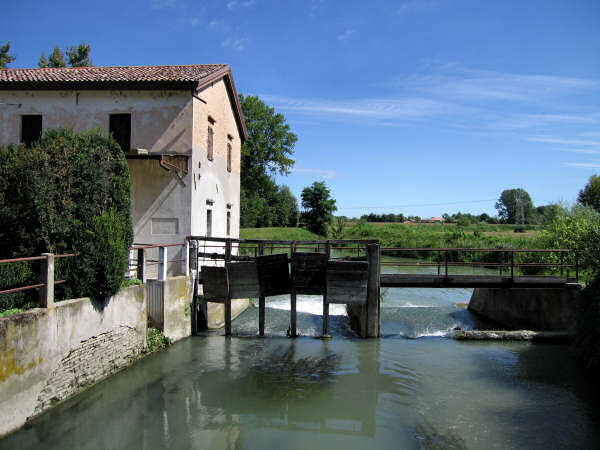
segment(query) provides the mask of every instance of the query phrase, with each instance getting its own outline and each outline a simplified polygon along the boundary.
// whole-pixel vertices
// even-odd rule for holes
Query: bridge
[[[378,240],[305,240],[299,241],[220,238],[190,236],[190,266],[196,275],[195,294],[202,292],[202,302],[194,309],[200,312],[194,319],[198,330],[205,326],[207,302],[223,303],[225,307],[225,334],[231,334],[231,300],[238,298],[259,298],[259,335],[264,335],[266,297],[290,294],[290,337],[296,337],[296,295],[321,295],[323,299],[323,335],[328,336],[328,317],[329,303],[345,304],[360,323],[356,326],[364,337],[380,335],[380,288],[527,288],[538,289],[574,287],[578,282],[579,270],[576,253],[565,249],[404,248],[400,247],[381,247]],[[464,274],[468,268],[489,269],[484,274]],[[414,270],[430,273],[406,273],[410,267]]]

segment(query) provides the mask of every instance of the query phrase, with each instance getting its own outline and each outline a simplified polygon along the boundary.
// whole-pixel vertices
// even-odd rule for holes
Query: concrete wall
[[[504,289],[498,288],[486,289],[480,288],[474,290],[468,309],[511,329],[519,329],[543,331],[551,331],[566,330],[574,333],[576,305],[580,289],[574,287],[565,289]]]
[[[164,296],[164,317],[163,334],[174,341],[176,341],[191,335],[191,315],[193,295],[193,280],[191,276],[180,276],[170,278],[163,282]]]
[[[79,392],[102,379],[131,364],[145,348],[146,342],[147,315],[146,288],[142,286],[133,286],[122,290],[103,305],[95,305],[87,298],[63,301],[48,309],[34,309],[17,315],[0,318],[0,409],[2,416],[0,423],[0,436],[23,425],[27,419],[37,415],[59,402]]]

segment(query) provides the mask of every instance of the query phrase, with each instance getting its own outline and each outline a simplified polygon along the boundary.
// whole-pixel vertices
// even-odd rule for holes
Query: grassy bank
[[[313,240],[326,239],[302,228],[300,228],[267,227],[269,228],[242,228],[240,231],[240,239],[254,239],[277,240]]]

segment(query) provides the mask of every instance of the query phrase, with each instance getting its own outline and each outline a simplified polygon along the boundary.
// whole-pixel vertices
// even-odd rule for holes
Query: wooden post
[[[167,274],[168,260],[167,256],[168,252],[168,247],[159,247],[159,251],[158,280],[163,281],[167,279]]]
[[[323,329],[322,333],[323,337],[330,337],[328,327],[329,329],[329,306],[327,298],[327,290],[326,288],[323,297]],[[328,259],[330,258],[331,248],[329,241],[327,241],[325,250]]]
[[[441,253],[438,249],[437,268],[437,275],[440,275],[441,271]]]
[[[449,277],[448,276],[448,250],[445,250],[445,278]]]
[[[514,282],[514,251],[512,251],[511,254],[511,282],[515,283]]]
[[[232,327],[231,326],[232,319],[231,308],[231,296],[229,286],[229,279],[227,279],[227,295],[225,299],[224,307],[224,311],[225,331],[225,336],[230,336]],[[231,240],[227,240],[225,244],[225,263],[230,262],[231,260],[232,248],[232,244]]]
[[[292,289],[290,299],[291,303],[290,314],[290,337],[294,338],[297,337],[297,298],[296,291],[295,268],[293,263],[292,265]],[[291,255],[292,261],[296,250],[296,242],[292,242],[291,247]]]
[[[379,337],[380,333],[380,319],[379,315],[380,307],[380,248],[380,244],[369,244],[367,247],[368,273],[367,296],[367,337]]]
[[[40,297],[40,307],[45,308],[54,307],[54,254],[50,253],[44,253],[41,255],[46,257],[46,259],[42,261],[40,272],[41,281],[46,286],[42,286],[39,291]]]
[[[146,283],[147,277],[146,273],[145,248],[137,248],[137,278],[144,284]]]
[[[264,337],[265,319],[265,297],[261,291],[259,298],[259,335]],[[265,251],[264,242],[260,242],[258,250],[259,256],[263,256]]]

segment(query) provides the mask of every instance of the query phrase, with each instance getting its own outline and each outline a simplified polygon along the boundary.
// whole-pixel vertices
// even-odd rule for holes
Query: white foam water
[[[317,315],[323,315],[323,304],[322,297],[318,296],[297,296],[296,307],[297,312],[307,313]],[[289,311],[291,308],[289,296],[285,296],[279,300],[279,298],[273,299],[268,301],[266,306],[275,309]],[[347,315],[345,305],[337,304],[329,304],[329,315],[334,315],[343,316]]]

